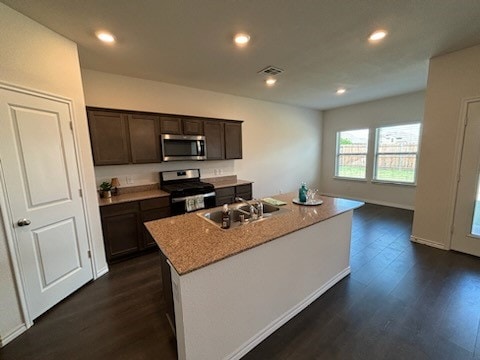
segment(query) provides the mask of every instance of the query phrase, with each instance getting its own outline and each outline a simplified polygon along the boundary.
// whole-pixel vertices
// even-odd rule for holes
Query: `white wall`
[[[84,191],[88,205],[88,216],[94,248],[96,272],[102,272],[107,270],[104,252],[95,182],[88,132],[78,56],[76,44],[62,37],[6,6],[0,3],[0,82],[15,85],[72,99],[74,104],[74,124],[79,143],[83,176],[86,187]],[[7,236],[4,228],[0,225],[0,337],[3,342],[11,337],[24,321],[18,303],[7,246]],[[0,190],[0,204],[4,203],[3,192]],[[4,205],[2,211],[6,211]]]
[[[450,248],[450,229],[453,219],[453,209],[455,198],[457,169],[459,161],[458,154],[463,139],[458,137],[462,120],[462,107],[466,99],[480,96],[480,44],[466,49],[434,58],[430,62],[425,105],[425,116],[423,125],[422,148],[417,185],[416,203],[413,227],[413,237],[418,241],[441,247]]]
[[[325,193],[343,197],[358,199],[374,203],[403,208],[414,209],[415,186],[372,183],[371,179],[373,172],[374,150],[374,132],[376,127],[422,121],[424,109],[424,91],[417,92],[329,110],[324,112],[323,119],[323,134],[321,191]],[[340,131],[357,129],[370,128],[370,136],[369,153],[367,159],[367,181],[358,181],[335,179],[336,132]]]
[[[157,112],[243,120],[243,159],[208,162],[179,162],[155,164],[95,167],[97,183],[115,176],[119,177],[121,184],[125,186],[125,176],[132,176],[137,183],[158,182],[158,171],[195,167],[200,167],[203,177],[214,177],[214,169],[221,169],[224,175],[236,174],[239,178],[254,181],[254,196],[261,197],[278,193],[296,190],[302,180],[318,188],[320,177],[321,129],[321,113],[318,111],[185,87],[82,69],[86,104],[89,106]]]

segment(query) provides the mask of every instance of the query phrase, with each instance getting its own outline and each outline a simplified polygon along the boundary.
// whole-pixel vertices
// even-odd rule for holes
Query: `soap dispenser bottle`
[[[230,228],[231,222],[230,215],[230,211],[227,204],[225,204],[223,205],[222,214],[222,226],[220,226],[224,229],[226,229]]]
[[[306,202],[307,200],[307,192],[308,190],[305,182],[302,182],[300,187],[299,190],[299,201],[302,202]]]

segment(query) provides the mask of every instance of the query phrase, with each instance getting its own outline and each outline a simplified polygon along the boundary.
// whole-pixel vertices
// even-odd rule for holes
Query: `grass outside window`
[[[369,129],[361,129],[359,130],[354,130],[337,132],[336,155],[335,172],[335,176],[339,177],[355,179],[366,179],[366,167],[368,148]]]
[[[374,173],[373,180],[399,183],[414,184],[416,180],[416,172],[420,132],[420,123],[385,127],[376,129],[376,147]]]

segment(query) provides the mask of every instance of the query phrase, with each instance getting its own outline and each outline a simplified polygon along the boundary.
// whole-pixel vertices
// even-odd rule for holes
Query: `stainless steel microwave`
[[[206,160],[206,145],[205,136],[197,135],[193,136],[183,135],[161,134],[161,141],[162,161],[192,160]]]

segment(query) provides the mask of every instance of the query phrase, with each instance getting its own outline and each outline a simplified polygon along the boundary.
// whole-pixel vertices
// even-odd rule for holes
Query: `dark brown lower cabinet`
[[[235,196],[245,198],[243,199],[248,200],[252,199],[252,184],[243,184],[245,185],[240,185],[235,187]]]
[[[143,224],[143,223],[171,216],[170,202],[168,197],[164,197],[158,198],[144,200],[140,201],[141,218],[143,234],[143,248],[157,248],[157,244],[152,237]]]
[[[235,202],[235,197],[240,197],[246,200],[252,200],[252,184],[245,184],[241,185],[216,189],[216,206],[220,206],[224,204],[230,204]]]
[[[235,187],[229,187],[225,188],[215,189],[216,195],[216,206],[220,206],[224,204],[230,204],[234,202],[235,194]]]
[[[142,223],[170,216],[169,197],[158,198],[103,206],[100,208],[107,261],[111,263],[133,256],[140,254],[144,251],[158,247]]]
[[[105,206],[101,207],[102,226],[106,253],[108,262],[136,253],[140,250],[138,240],[141,233],[139,223],[139,207],[137,202],[128,203]]]

